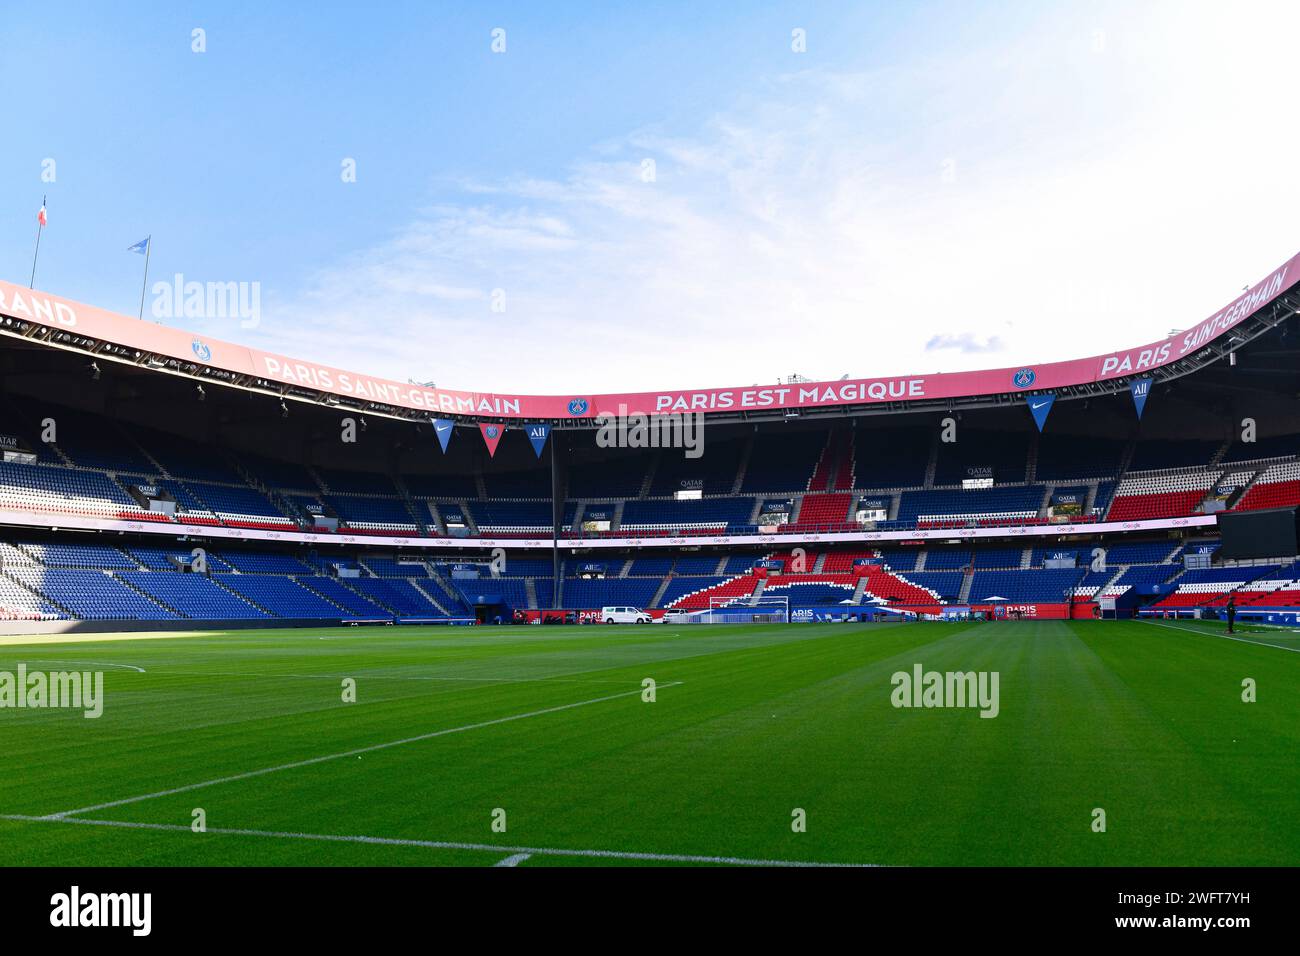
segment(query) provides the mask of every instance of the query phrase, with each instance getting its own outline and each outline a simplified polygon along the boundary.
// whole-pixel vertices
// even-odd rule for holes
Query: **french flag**
[[[41,228],[47,225],[47,211],[45,201],[43,198],[43,202],[38,213],[38,221]]]

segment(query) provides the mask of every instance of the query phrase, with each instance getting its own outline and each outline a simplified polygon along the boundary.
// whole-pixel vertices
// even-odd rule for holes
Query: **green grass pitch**
[[[901,865],[1296,865],[1300,853],[1300,638],[1290,632],[1253,630],[1225,640],[1222,625],[1049,621],[975,624],[407,628],[234,631],[145,639],[0,644],[0,670],[103,670],[105,707],[99,720],[68,710],[0,710],[0,863],[7,865],[591,865],[784,862]],[[1001,711],[991,720],[970,709],[900,709],[891,705],[891,675],[920,663],[926,670],[998,672]],[[343,701],[343,679],[355,679],[357,702]],[[641,699],[646,677],[658,685],[653,703]],[[1255,681],[1257,701],[1241,700],[1246,678]],[[207,832],[191,831],[197,808],[205,813]],[[1105,811],[1105,832],[1093,832],[1096,808]],[[791,826],[796,808],[805,812],[805,832]],[[504,811],[505,832],[492,828],[497,809]]]

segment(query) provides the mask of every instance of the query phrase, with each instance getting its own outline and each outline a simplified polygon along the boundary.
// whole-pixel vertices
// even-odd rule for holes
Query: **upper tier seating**
[[[478,493],[474,479],[471,475],[447,475],[403,474],[402,479],[411,497],[444,500],[451,500],[477,497]],[[550,498],[549,475],[543,495]]]
[[[158,433],[140,429],[135,432],[135,436],[152,459],[164,468],[168,474],[176,478],[230,484],[244,484],[245,480],[230,462],[226,454],[214,448],[212,444],[196,441],[171,434]]]
[[[164,515],[145,511],[113,480],[101,472],[7,462],[0,462],[0,508],[103,517],[119,517],[134,520],[167,520]]]
[[[1252,510],[1294,506],[1300,504],[1300,461],[1271,464],[1235,506],[1233,510]]]
[[[1253,442],[1234,441],[1222,458],[1227,463],[1264,460],[1274,458],[1292,457],[1300,455],[1300,435],[1294,434],[1265,438],[1258,438]]]
[[[646,481],[646,470],[649,459],[644,456],[631,456],[598,463],[583,463],[573,466],[569,472],[568,493],[569,498],[619,498],[639,495]]]
[[[278,510],[264,494],[248,486],[234,486],[195,482],[191,481],[184,484],[209,511],[216,514],[224,524],[234,527],[277,529],[288,529],[296,527],[293,521]]]
[[[1166,441],[1145,439],[1137,443],[1129,468],[1131,472],[1139,472],[1175,468],[1201,466],[1208,465],[1223,443],[1217,440],[1205,441]]]
[[[884,489],[918,487],[924,483],[933,437],[928,430],[914,428],[860,428],[855,443],[855,486],[864,489]]]
[[[744,526],[750,523],[755,501],[751,498],[729,498],[706,498],[695,500],[633,500],[626,503],[620,525],[621,530],[635,532],[668,532],[678,529],[724,529],[730,526]]]
[[[550,501],[517,501],[500,500],[488,502],[470,502],[471,515],[480,532],[486,535],[537,534],[550,534],[552,517]]]
[[[1029,432],[1015,432],[985,431],[963,428],[958,433],[959,440],[955,442],[938,442],[934,485],[958,485],[967,478],[987,476],[983,473],[976,475],[970,471],[974,468],[992,468],[992,476],[997,483],[1025,482],[1026,468],[1034,436]]]
[[[823,431],[793,431],[786,433],[760,433],[755,435],[741,490],[747,494],[757,493],[800,492],[806,490],[827,441],[827,433]]]
[[[395,498],[328,495],[323,498],[352,532],[374,533],[397,532],[405,534],[418,534],[419,528],[403,500]]]
[[[497,473],[488,472],[483,475],[483,485],[489,499],[545,499],[549,501],[551,494],[551,477],[550,470],[538,470]],[[468,494],[451,497],[468,497],[474,494],[472,487]],[[428,497],[439,497],[439,494],[429,494]]]
[[[1118,485],[1106,519],[1112,522],[1192,515],[1216,481],[1219,472],[1200,469],[1180,470],[1129,474]]]
[[[970,525],[997,525],[1025,523],[1035,519],[1045,494],[1043,485],[1018,486],[972,490],[960,489],[902,492],[897,516],[900,520],[916,522],[918,527],[958,527]]]
[[[797,520],[790,525],[790,529],[820,529],[831,531],[856,529],[859,525],[849,517],[849,509],[856,503],[856,496],[848,493],[810,493],[803,496]]]
[[[358,472],[329,469],[318,467],[315,470],[330,492],[335,495],[372,495],[396,497],[400,494],[389,475],[373,472]]]
[[[49,416],[57,423],[55,444],[72,462],[83,467],[113,472],[121,471],[139,474],[155,474],[158,470],[140,451],[117,424],[110,419],[66,409],[58,409]]]
[[[1056,433],[1049,430],[1040,436],[1036,470],[1036,481],[1057,481],[1100,478],[1113,478],[1118,474],[1127,443],[1122,440],[1093,437],[1083,440],[1078,437]]]
[[[685,456],[683,449],[664,449],[659,458],[649,492],[651,496],[670,496],[681,490],[699,488],[706,495],[727,495],[732,492],[743,447],[743,441],[733,440],[715,444],[705,441],[702,456],[692,459]]]

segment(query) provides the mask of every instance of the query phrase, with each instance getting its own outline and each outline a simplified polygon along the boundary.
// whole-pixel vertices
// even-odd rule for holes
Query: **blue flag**
[[[1031,395],[1026,397],[1029,407],[1040,432],[1042,432],[1049,413],[1055,400],[1054,392],[1042,395]]]
[[[151,240],[151,236],[150,236],[128,248],[127,251],[143,255],[147,254]]]
[[[446,452],[452,433],[454,426],[454,421],[445,419],[436,419],[434,422],[434,428],[443,452]]]
[[[552,427],[549,423],[527,424],[525,430],[535,452],[536,456],[540,459]]]
[[[1136,409],[1138,419],[1141,419],[1148,396],[1149,397],[1152,379],[1148,378],[1141,378],[1133,380],[1130,384],[1130,389]]]

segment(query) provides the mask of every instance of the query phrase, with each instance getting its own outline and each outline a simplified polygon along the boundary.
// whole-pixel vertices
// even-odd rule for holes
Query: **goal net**
[[[710,598],[709,610],[703,618],[703,623],[756,624],[789,623],[789,596],[763,596],[755,601],[749,597],[737,598]]]

